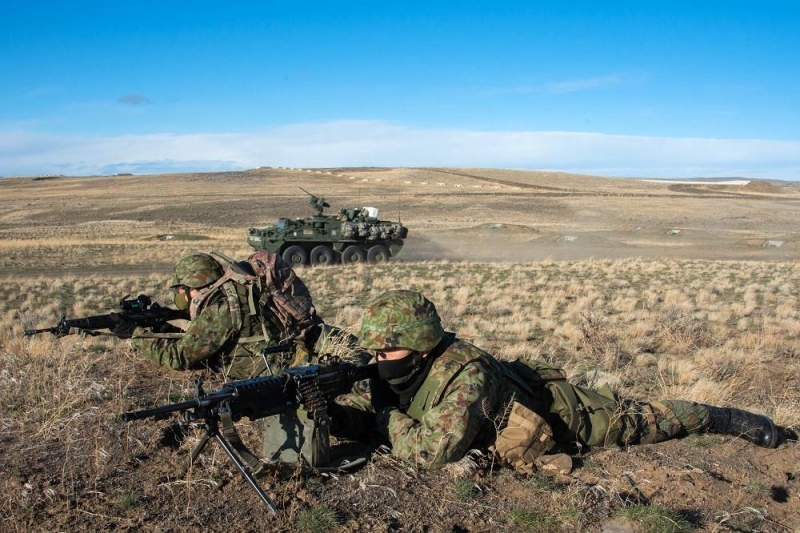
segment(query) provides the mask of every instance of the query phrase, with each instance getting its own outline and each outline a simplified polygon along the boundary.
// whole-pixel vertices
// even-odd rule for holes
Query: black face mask
[[[386,381],[393,386],[403,385],[407,382],[418,372],[421,367],[423,359],[419,352],[413,352],[407,356],[397,360],[380,360],[377,362],[378,374],[380,378]]]

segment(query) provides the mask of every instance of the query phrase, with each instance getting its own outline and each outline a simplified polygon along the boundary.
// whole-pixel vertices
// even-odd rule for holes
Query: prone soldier
[[[383,293],[368,306],[361,322],[360,345],[376,357],[379,377],[371,379],[369,396],[352,393],[342,399],[333,410],[332,434],[362,438],[369,427],[391,446],[392,454],[427,468],[459,460],[472,448],[492,448],[502,460],[524,472],[534,469],[534,460],[557,444],[599,447],[655,443],[703,432],[733,435],[763,447],[774,448],[779,444],[779,430],[768,417],[729,407],[719,407],[681,400],[642,402],[618,398],[607,386],[596,391],[569,384],[560,369],[543,363],[498,361],[486,352],[444,330],[434,304],[418,292],[400,290]]]

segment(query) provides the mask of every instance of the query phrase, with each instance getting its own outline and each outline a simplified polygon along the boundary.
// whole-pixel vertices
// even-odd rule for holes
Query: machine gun
[[[361,366],[346,362],[335,356],[323,355],[319,364],[287,368],[278,374],[231,382],[216,391],[204,392],[202,376],[195,379],[195,399],[144,410],[124,413],[120,416],[124,422],[150,418],[155,420],[166,419],[173,413],[181,413],[185,422],[201,422],[205,427],[205,434],[191,454],[190,465],[195,461],[210,439],[217,441],[247,481],[272,513],[277,513],[277,508],[259,485],[252,473],[255,465],[243,459],[241,455],[251,455],[241,444],[231,424],[245,417],[252,421],[293,411],[302,406],[314,423],[315,436],[327,443],[329,437],[330,421],[327,408],[334,398],[350,391],[356,382],[378,376],[376,364]]]
[[[119,313],[140,327],[151,328],[158,327],[171,320],[189,318],[188,312],[166,307],[152,301],[150,297],[143,293],[134,299],[128,294],[119,303]],[[57,337],[62,337],[70,334],[72,328],[77,329],[93,335],[95,330],[112,329],[117,325],[111,313],[103,315],[99,315],[82,318],[68,319],[64,315],[55,326],[39,329],[27,329],[23,332],[26,337],[46,332],[51,333]]]
[[[316,216],[322,216],[323,214],[324,208],[330,207],[330,204],[323,198],[317,197],[307,191],[301,187],[298,188],[310,196],[309,202],[312,207],[315,211]]]

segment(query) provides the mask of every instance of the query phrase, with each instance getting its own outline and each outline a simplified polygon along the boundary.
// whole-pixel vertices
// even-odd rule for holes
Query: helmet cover
[[[221,266],[211,255],[203,253],[194,253],[184,257],[176,264],[173,277],[170,286],[172,288],[182,285],[195,289],[204,287],[213,283],[222,277],[223,271]]]
[[[399,349],[408,349],[418,351],[428,351],[437,345],[445,335],[439,316],[433,303],[418,292],[407,290],[393,290],[383,294],[371,302],[365,312],[361,323],[360,346],[367,350]]]

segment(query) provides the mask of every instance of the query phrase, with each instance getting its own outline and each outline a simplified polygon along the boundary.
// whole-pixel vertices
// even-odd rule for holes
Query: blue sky
[[[800,180],[800,2],[675,1],[665,2],[411,2],[159,2],[31,1],[4,0],[0,22],[0,175],[137,173],[238,169],[265,166],[461,166],[550,169],[606,175],[663,177],[734,176]]]

